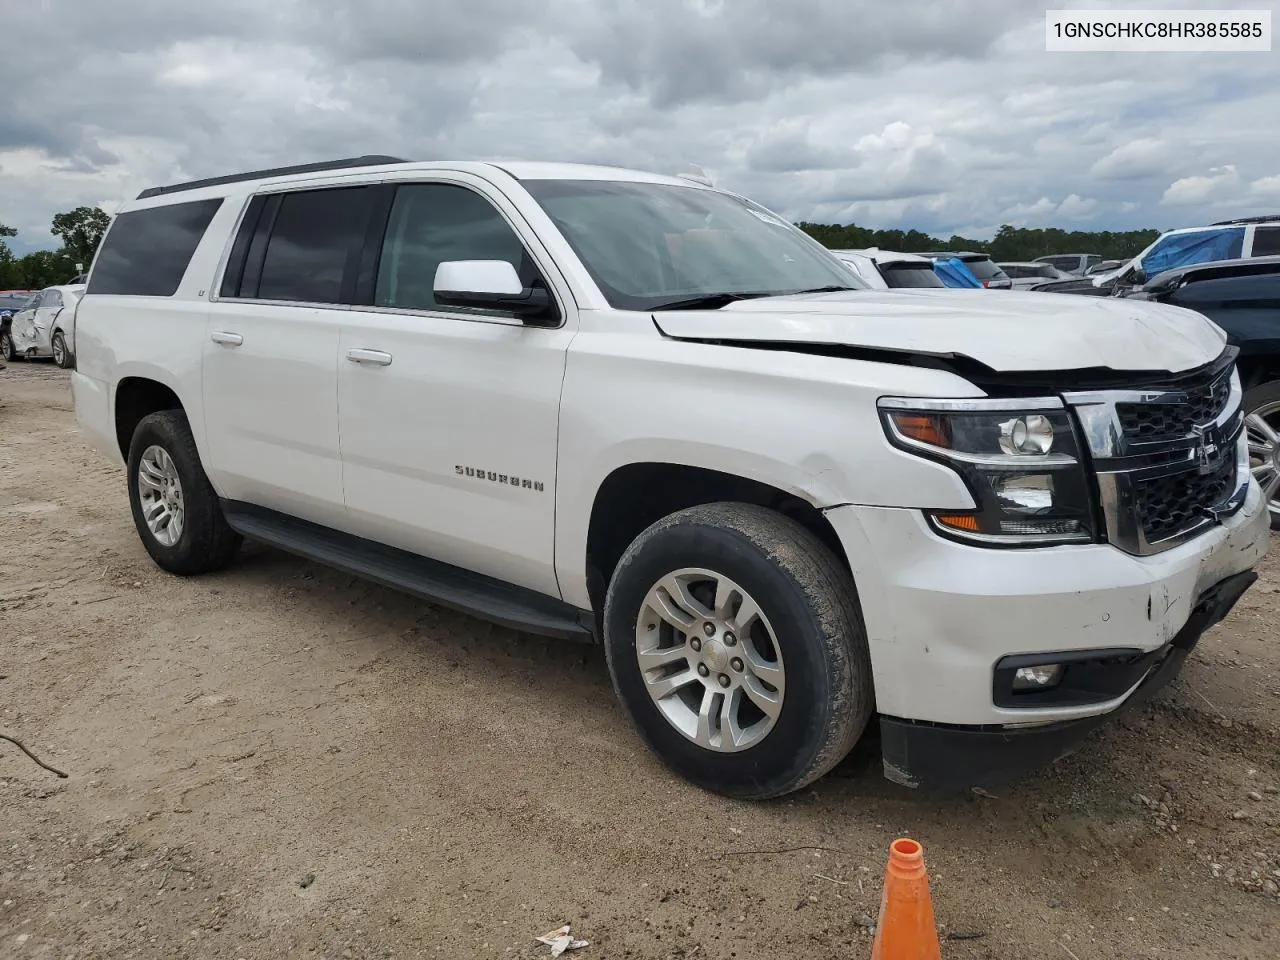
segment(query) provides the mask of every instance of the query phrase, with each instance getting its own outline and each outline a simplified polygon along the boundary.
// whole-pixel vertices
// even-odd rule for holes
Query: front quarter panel
[[[557,498],[556,566],[565,600],[587,609],[585,558],[591,510],[601,483],[618,468],[635,463],[668,463],[700,467],[755,480],[794,495],[819,508],[850,503],[910,507],[970,509],[974,503],[959,476],[943,466],[901,452],[887,443],[875,405],[881,395],[979,397],[982,393],[962,379],[939,371],[785,351],[681,342],[662,337],[647,314],[587,310],[569,354],[562,397]]]

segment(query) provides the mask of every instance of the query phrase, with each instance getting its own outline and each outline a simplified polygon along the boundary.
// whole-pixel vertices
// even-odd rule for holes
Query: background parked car
[[[7,338],[3,345],[3,352],[7,360],[52,357],[60,367],[69,368],[73,361],[70,345],[74,335],[75,308],[85,289],[84,285],[60,285],[45,288],[27,301],[11,318]]]
[[[1003,262],[997,265],[1011,278],[1013,289],[1027,290],[1039,284],[1052,280],[1072,279],[1072,275],[1047,262],[1031,261],[1033,262]]]
[[[983,287],[990,289],[1012,289],[1012,281],[988,255],[969,251],[941,251],[921,254],[935,261],[955,258],[963,262],[965,266],[979,281]]]
[[[1268,499],[1273,530],[1280,529],[1280,255],[1195,264],[1163,272],[1140,287],[1123,294],[1129,298],[1155,301],[1191,309],[1208,317],[1226,332],[1229,342],[1241,350],[1236,364],[1245,390],[1244,407],[1249,442],[1251,468]]]
[[[24,290],[1,290],[0,295],[0,358],[7,360],[12,358],[11,325],[13,315],[20,311],[34,295],[34,291]]]
[[[1120,260],[1102,260],[1089,267],[1085,272],[1084,276],[1092,276],[1097,274],[1115,271],[1124,265],[1124,261]]]
[[[1090,268],[1103,261],[1103,256],[1096,254],[1079,253],[1081,254],[1056,254],[1037,257],[1034,262],[1050,264],[1069,276],[1084,276],[1089,272]]]
[[[945,287],[964,289],[982,289],[983,285],[962,260],[956,257],[940,258],[932,261],[933,268]]]
[[[1192,264],[1280,255],[1280,216],[1260,216],[1218,222],[1208,226],[1181,228],[1166,232],[1139,254],[1114,272],[1094,274],[1089,280],[1097,287],[1106,288],[1103,296],[1143,286],[1148,280],[1165,271]],[[1061,289],[1055,292],[1085,292]]]
[[[879,249],[873,247],[857,250],[832,250],[833,254],[855,270],[871,286],[878,289],[899,288],[941,288],[946,286],[933,270],[933,261],[920,255]]]

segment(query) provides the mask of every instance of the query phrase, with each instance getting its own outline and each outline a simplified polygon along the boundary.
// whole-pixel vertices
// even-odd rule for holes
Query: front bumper
[[[1269,512],[1256,483],[1251,484],[1243,508],[1193,540],[1153,556],[1132,556],[1104,543],[1017,550],[974,547],[943,539],[931,530],[920,511],[848,505],[826,511],[850,562],[858,592],[871,658],[877,710],[881,717],[889,778],[920,783],[938,779],[925,768],[967,742],[988,745],[965,750],[969,770],[993,775],[1018,761],[1019,748],[1005,744],[1027,743],[1032,765],[1052,758],[1140,693],[1145,696],[1174,672],[1195,639],[1230,608],[1214,602],[1218,594],[1236,600],[1224,583],[1249,585],[1252,570],[1268,549]],[[1127,689],[1122,683],[1103,699],[1065,701],[1029,698],[1023,706],[996,703],[997,664],[1006,657],[1116,650],[1130,650],[1140,662]],[[988,748],[994,755],[989,763],[979,757]]]
[[[883,715],[950,725],[975,725],[1045,723],[1108,713],[1125,701],[1128,690],[1107,701],[1078,705],[1000,707],[993,702],[993,668],[1003,657],[1051,652],[1127,648],[1150,653],[1169,643],[1191,616],[1193,603],[1210,587],[1229,576],[1252,569],[1266,553],[1270,531],[1268,510],[1257,484],[1252,482],[1243,508],[1188,543],[1152,556],[1133,556],[1106,544],[1070,545],[1032,549],[988,549],[950,541],[933,532],[919,510],[845,506],[825,511],[848,556],[858,592],[871,658],[877,709]]]
[[[880,722],[885,777],[906,787],[943,790],[993,784],[1013,779],[1047,765],[1074,751],[1091,731],[1142,704],[1174,678],[1203,633],[1227,615],[1258,575],[1251,570],[1221,580],[1200,596],[1187,622],[1174,638],[1160,650],[1154,664],[1116,712],[1028,727],[980,726],[958,726],[924,723],[884,716]]]

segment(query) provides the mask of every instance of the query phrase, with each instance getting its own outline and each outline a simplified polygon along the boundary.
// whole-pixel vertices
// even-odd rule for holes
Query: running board
[[[582,611],[558,599],[389,546],[246,503],[226,500],[220,502],[228,524],[242,536],[446,607],[520,631],[551,637],[594,642],[593,617],[589,611]]]

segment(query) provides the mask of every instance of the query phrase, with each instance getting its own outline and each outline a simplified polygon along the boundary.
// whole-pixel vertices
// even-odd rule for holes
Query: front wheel
[[[1244,398],[1245,422],[1249,446],[1251,471],[1258,482],[1268,503],[1272,530],[1280,530],[1280,380],[1256,386],[1247,391]]]
[[[54,332],[51,342],[51,351],[55,362],[59,368],[66,369],[70,368],[71,364],[71,356],[67,346],[63,332],[60,329]]]
[[[203,469],[186,415],[181,410],[167,410],[144,416],[134,431],[128,455],[129,498],[136,528],[146,550],[163,570],[185,576],[214,571],[230,563],[242,540],[227,524],[217,497]]]
[[[783,515],[752,504],[720,503],[689,508],[667,517],[645,530],[626,551],[610,582],[605,607],[605,651],[616,693],[645,742],[670,768],[702,788],[733,797],[762,800],[792,792],[819,778],[845,757],[860,737],[872,713],[873,697],[870,661],[851,577],[815,535]]]
[[[12,362],[18,359],[10,331],[7,329],[0,333],[0,356],[7,362]]]

